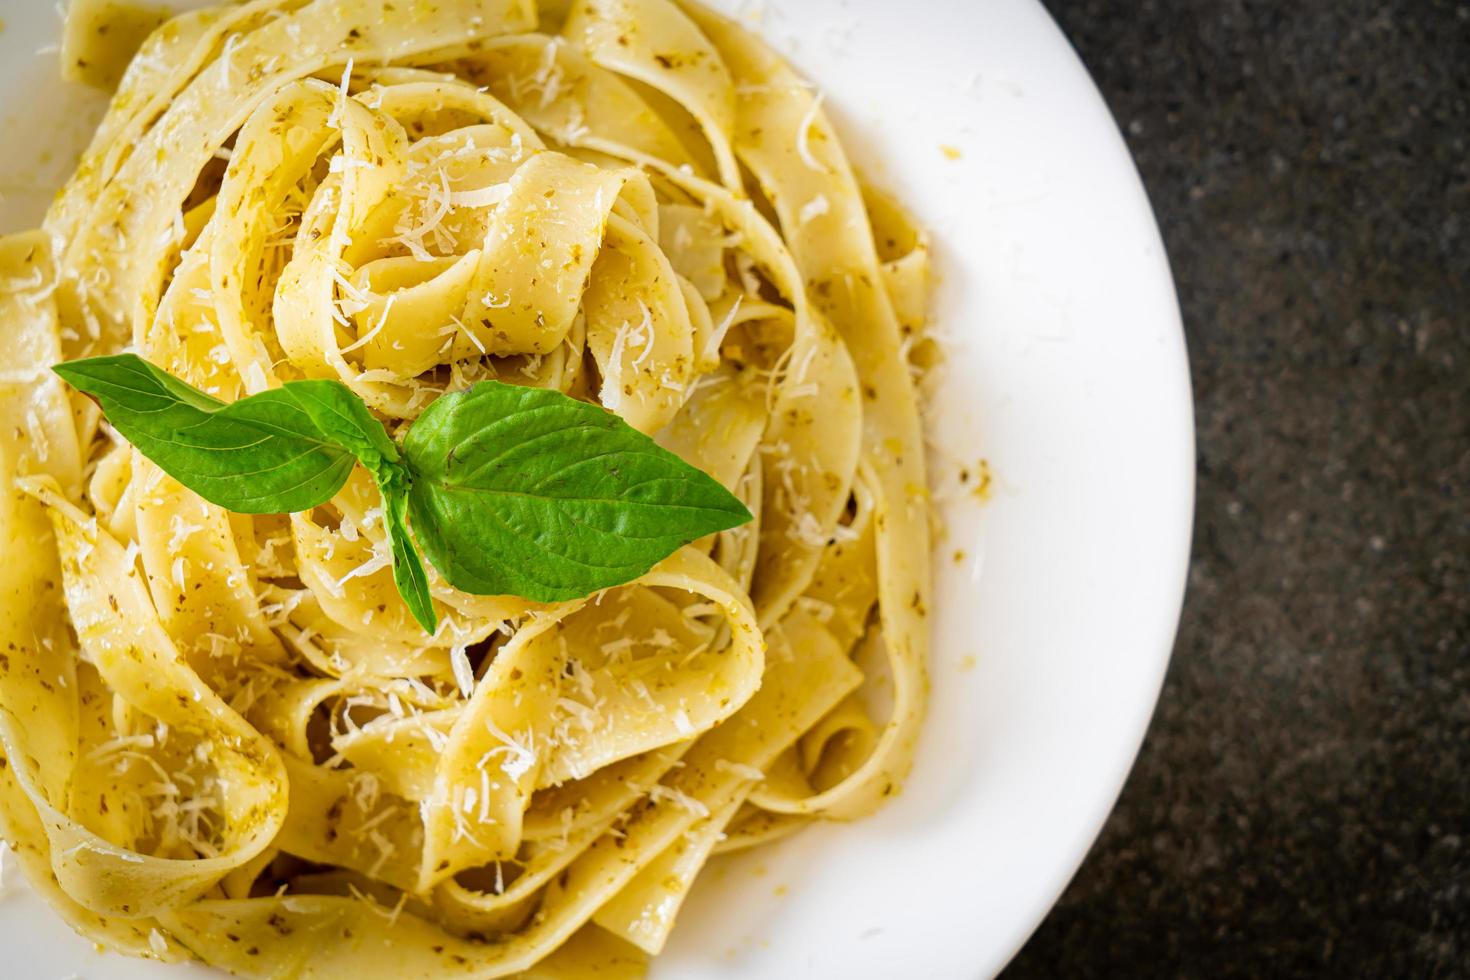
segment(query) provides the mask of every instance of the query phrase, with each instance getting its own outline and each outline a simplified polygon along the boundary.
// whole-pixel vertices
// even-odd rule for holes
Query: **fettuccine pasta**
[[[1,415],[13,428],[0,447],[6,558],[0,568],[0,825],[33,882],[77,931],[109,948],[165,960],[195,958],[244,977],[634,976],[663,946],[689,888],[712,855],[762,845],[815,821],[861,818],[895,792],[907,770],[924,706],[929,514],[911,351],[925,321],[927,245],[900,209],[860,186],[815,91],[751,34],[690,2],[627,0],[255,0],[181,14],[150,33],[130,61],[93,36],[99,4],[72,0],[67,52],[127,66],[100,129],[39,230],[0,239]],[[439,630],[425,636],[395,591],[379,498],[361,470],[328,505],[295,515],[239,516],[204,501],[108,430],[95,407],[48,373],[54,362],[129,349],[226,402],[301,378],[339,379],[397,432],[437,397],[487,379],[552,389],[602,405],[729,488],[757,520],[682,548],[634,583],[554,605],[460,593],[430,572]]]

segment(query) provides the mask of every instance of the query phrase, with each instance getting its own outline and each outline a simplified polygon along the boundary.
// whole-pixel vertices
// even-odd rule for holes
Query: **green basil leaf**
[[[383,500],[384,524],[392,554],[392,570],[395,583],[401,596],[415,619],[428,634],[434,634],[437,628],[437,618],[429,588],[426,570],[409,534],[408,519],[409,496],[403,480],[391,478],[378,480]]]
[[[109,422],[141,453],[206,500],[238,513],[283,513],[307,510],[328,501],[345,483],[355,462],[355,452],[322,432],[314,417],[325,412],[312,397],[310,411],[285,388],[274,389],[227,404],[189,386],[136,355],[123,354],[68,362],[52,368],[61,378],[99,401]]]
[[[473,594],[514,595],[536,601],[570,600],[635,579],[685,543],[752,520],[746,507],[715,480],[602,409],[552,391],[482,381],[467,392],[448,394],[435,401],[410,427],[402,448],[412,474],[410,505],[415,534],[422,550],[450,584]]]
[[[311,419],[319,434],[353,453],[359,461],[377,477],[383,472],[385,464],[396,464],[401,460],[398,450],[381,422],[374,418],[360,397],[340,382],[328,380],[288,381],[281,387]]]

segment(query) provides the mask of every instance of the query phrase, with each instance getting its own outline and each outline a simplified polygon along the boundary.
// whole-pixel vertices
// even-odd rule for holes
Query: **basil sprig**
[[[633,580],[688,541],[751,521],[750,511],[718,482],[599,407],[554,392],[487,381],[437,399],[408,429],[400,448],[354,392],[335,380],[300,380],[227,404],[194,388],[135,355],[124,354],[67,362],[53,368],[64,379],[99,402],[109,422],[140,452],[201,497],[228,510],[251,514],[300,512],[326,503],[342,488],[356,463],[371,472],[380,491],[395,583],[414,618],[431,634],[438,623],[419,549],[451,585],[474,595],[513,595],[542,603],[572,599]]]

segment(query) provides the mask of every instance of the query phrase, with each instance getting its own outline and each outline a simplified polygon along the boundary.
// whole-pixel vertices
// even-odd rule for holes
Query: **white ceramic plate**
[[[967,978],[997,973],[1040,921],[1082,859],[1117,795],[1150,717],[1172,642],[1186,573],[1193,493],[1192,411],[1182,333],[1168,267],[1148,204],[1121,138],[1081,64],[1036,0],[794,0],[765,4],[728,2],[824,89],[850,152],[871,181],[896,193],[934,233],[941,276],[937,322],[958,341],[934,416],[934,436],[945,458],[992,465],[996,489],[988,504],[963,495],[944,506],[949,535],[938,547],[932,707],[913,777],[900,797],[873,819],[812,829],[775,847],[712,867],[690,900],[654,978]],[[55,59],[34,53],[58,34],[52,5],[34,0],[0,0],[1,231],[35,222],[94,121],[98,99],[55,85]],[[10,886],[0,902],[0,941],[13,976],[98,980],[187,980],[213,974],[95,954],[31,895]],[[936,457],[938,476],[955,465]]]

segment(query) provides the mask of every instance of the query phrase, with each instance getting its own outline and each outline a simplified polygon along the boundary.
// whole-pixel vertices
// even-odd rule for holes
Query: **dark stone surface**
[[[1113,817],[1066,895],[1004,976],[1009,980],[1036,977],[1470,977],[1470,311],[1470,4],[1440,0],[1046,0],[1090,68],[1129,139],[1160,219],[1180,289],[1197,397],[1200,479],[1193,569],[1179,644],[1152,730]]]

